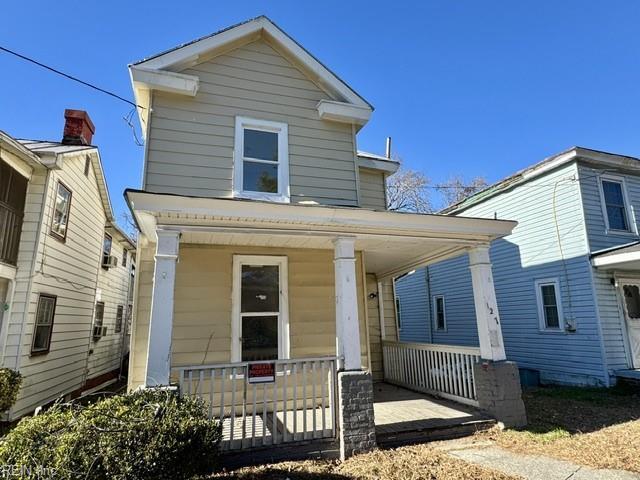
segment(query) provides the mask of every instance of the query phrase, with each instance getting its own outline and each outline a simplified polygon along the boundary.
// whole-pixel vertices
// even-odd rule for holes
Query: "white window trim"
[[[535,283],[536,296],[538,312],[539,326],[540,331],[545,332],[565,332],[565,322],[562,307],[562,293],[560,287],[560,283],[558,277],[546,278],[536,280]],[[554,285],[557,311],[558,311],[559,324],[559,328],[552,327],[548,327],[545,320],[543,300],[541,286]]]
[[[241,362],[241,277],[241,265],[275,265],[279,267],[279,277],[280,291],[279,300],[280,308],[278,328],[278,359],[290,359],[290,340],[288,298],[288,260],[286,256],[233,255],[232,313],[231,350],[231,362]]]
[[[445,295],[441,294],[433,295],[432,299],[433,303],[433,318],[434,328],[436,332],[447,332],[447,323],[446,304]],[[444,324],[443,328],[438,328],[437,307],[437,299],[442,299],[443,308]]]
[[[289,168],[288,141],[288,125],[285,123],[261,120],[237,116],[235,122],[234,168],[233,171],[233,196],[237,198],[244,198],[285,203],[290,203]],[[278,193],[243,191],[243,166],[244,138],[243,131],[245,128],[276,133],[278,134]],[[255,161],[260,162],[257,158]]]
[[[629,201],[625,178],[621,176],[606,174],[600,174],[598,178],[599,191],[602,211],[605,224],[605,233],[608,234],[638,236],[638,231],[635,219],[635,213]],[[621,184],[623,199],[629,230],[619,230],[610,228],[602,181],[614,182]]]

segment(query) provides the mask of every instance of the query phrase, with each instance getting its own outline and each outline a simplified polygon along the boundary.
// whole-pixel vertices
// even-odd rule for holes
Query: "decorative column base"
[[[501,422],[507,427],[521,427],[527,424],[526,412],[523,400],[518,368],[516,362],[506,361],[495,362],[483,360],[474,365],[474,372],[476,391],[480,409],[485,411]]]
[[[373,402],[373,383],[371,374],[363,371],[346,371],[338,373],[338,392],[340,456],[343,460],[355,454],[368,452],[376,448],[376,441]]]

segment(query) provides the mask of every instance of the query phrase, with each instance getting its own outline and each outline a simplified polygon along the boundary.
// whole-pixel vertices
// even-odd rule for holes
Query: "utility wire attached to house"
[[[71,80],[117,99],[130,105],[134,108],[123,118],[132,131],[135,143],[139,146],[143,146],[143,144],[136,133],[135,128],[132,122],[133,114],[137,108],[144,109],[146,108],[131,101],[117,94],[71,75],[31,58],[2,46],[0,46],[0,50],[7,53],[52,72],[63,77]]]

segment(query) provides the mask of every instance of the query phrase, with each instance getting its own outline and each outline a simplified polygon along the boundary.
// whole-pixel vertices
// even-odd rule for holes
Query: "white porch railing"
[[[480,348],[430,344],[383,341],[383,355],[384,377],[386,382],[418,391],[429,393],[474,406],[478,406],[473,371],[473,364],[480,361]]]
[[[210,418],[214,418],[222,422],[223,427],[222,450],[236,450],[287,443],[336,437],[336,356],[304,359],[233,363],[229,364],[178,367],[174,369],[178,373],[180,394],[201,397],[207,404]],[[273,363],[275,372],[274,381],[265,383],[250,383],[248,376],[249,365]]]

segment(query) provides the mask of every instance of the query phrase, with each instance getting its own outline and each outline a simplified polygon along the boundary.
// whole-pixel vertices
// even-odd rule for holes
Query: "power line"
[[[76,77],[56,69],[33,59],[21,54],[4,47],[0,46],[0,50],[15,56],[26,61],[76,82],[127,103],[136,108],[140,108],[144,109],[145,107],[139,105],[119,95],[80,79]]]

